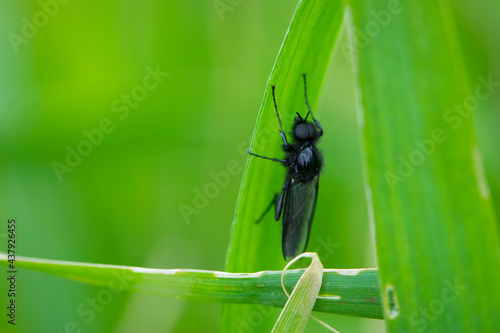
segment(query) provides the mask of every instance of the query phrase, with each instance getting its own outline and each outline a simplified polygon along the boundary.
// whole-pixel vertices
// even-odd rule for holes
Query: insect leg
[[[275,108],[277,117],[279,122],[280,128],[280,134],[284,143],[285,146],[288,146],[286,135],[284,131],[283,132],[282,124],[280,119],[276,101],[275,96],[275,85],[272,85],[272,94]]]
[[[255,222],[257,224],[262,220],[269,211],[270,210],[272,206],[276,204],[276,201],[278,196],[276,193],[275,195],[272,199],[270,203],[263,213],[261,215]]]
[[[280,218],[284,204],[284,198],[288,185],[288,175],[283,185],[282,190],[279,197],[276,195],[275,200],[275,219],[277,222]]]
[[[320,138],[323,134],[323,129],[319,122],[314,117],[310,106],[308,101],[307,90],[306,75],[304,72],[303,75],[302,73],[304,80],[304,85],[305,101],[309,111],[308,112],[305,118],[306,121],[309,114],[310,114],[317,127],[320,129],[319,136]]]
[[[256,154],[251,152],[249,147],[247,150],[247,151],[249,154],[260,158],[271,160],[277,162],[285,163],[286,161],[287,160],[272,158],[259,155]]]
[[[264,217],[268,212],[273,205],[275,206],[275,219],[277,222],[280,218],[284,203],[284,197],[286,190],[288,186],[288,175],[287,177],[282,188],[281,194],[280,195],[276,194],[275,195],[268,206],[258,219],[257,219],[255,223],[259,223]]]

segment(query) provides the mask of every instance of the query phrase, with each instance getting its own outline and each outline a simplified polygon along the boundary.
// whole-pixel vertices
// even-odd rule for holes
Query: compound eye
[[[305,140],[310,138],[310,132],[308,126],[305,124],[300,124],[296,126],[295,131],[295,135],[297,139],[301,140]]]

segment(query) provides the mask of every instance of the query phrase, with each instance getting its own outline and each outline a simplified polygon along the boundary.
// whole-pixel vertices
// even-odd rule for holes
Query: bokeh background
[[[64,260],[161,268],[188,268],[222,270],[238,191],[247,157],[242,148],[247,148],[268,77],[296,5],[296,1],[124,1],[16,1],[0,0],[0,217],[0,252],[6,249],[7,218],[17,219],[17,249],[19,255]],[[376,267],[364,195],[351,64],[343,48],[337,46],[316,113],[326,131],[320,146],[326,158],[318,205],[309,250],[319,249],[325,268]],[[124,292],[114,295],[110,302],[83,315],[77,309],[89,310],[88,302],[102,289],[35,272],[21,271],[18,275],[18,323],[13,329],[1,317],[0,332],[66,332],[74,323],[81,332],[217,332],[221,306]],[[470,77],[494,75],[500,81],[498,26],[499,5],[483,1],[471,3],[457,1],[456,16]],[[485,165],[497,212],[500,207],[500,158],[498,152],[500,117],[500,93],[496,90],[491,98],[481,104],[475,115]],[[181,212],[182,205],[193,206],[194,194],[212,181],[210,174],[224,171],[229,162],[242,166],[207,204],[187,218]],[[343,332],[383,332],[383,321],[322,314],[318,316]],[[54,162],[67,165],[68,150],[79,148],[92,150],[59,176],[54,172]],[[151,91],[140,88],[150,69],[168,73]],[[86,132],[94,133],[105,121],[113,129],[85,148]],[[0,278],[0,309],[6,306],[6,283],[3,272]],[[316,322],[309,322],[308,332],[325,331]],[[348,43],[343,31],[341,43]]]

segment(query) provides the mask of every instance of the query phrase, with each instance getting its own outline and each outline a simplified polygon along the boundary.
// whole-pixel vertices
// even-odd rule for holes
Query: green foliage
[[[15,263],[16,267],[47,273],[111,290],[124,290],[174,298],[205,302],[255,304],[282,307],[286,304],[287,298],[282,289],[281,282],[282,271],[266,271],[254,273],[228,273],[224,272],[180,269],[156,269],[71,262],[31,258],[18,257]],[[315,284],[318,289],[320,299],[316,302],[314,310],[324,312],[381,319],[382,315],[378,287],[378,275],[375,269],[348,270],[322,270],[321,264],[316,260],[311,268],[314,279],[320,274],[319,284]],[[293,289],[303,274],[304,270],[289,270],[284,276],[285,287],[289,290]],[[5,254],[0,254],[0,265],[8,266],[9,263]],[[309,292],[307,287],[301,286],[301,294]],[[294,297],[294,302],[301,302]],[[321,285],[321,273],[323,281]],[[317,300],[315,295],[312,299]]]
[[[306,112],[300,73],[307,72],[313,110],[326,131],[319,145],[325,157],[318,205],[308,250],[318,253],[325,268],[373,267],[375,263],[362,181],[353,84],[356,80],[364,167],[381,276],[382,297],[378,293],[375,271],[369,270],[350,276],[327,268],[315,309],[324,312],[316,314],[342,332],[383,332],[383,321],[360,318],[382,318],[380,300],[384,300],[389,332],[447,331],[498,332],[499,288],[498,229],[491,207],[500,210],[499,102],[500,46],[498,40],[500,4],[489,1],[444,0],[440,2],[351,0],[345,29],[361,38],[353,50],[339,30],[345,8],[340,1],[324,0],[284,1],[228,1],[70,2],[59,5],[46,22],[30,30],[25,20],[42,19],[46,1],[6,1],[0,12],[1,47],[0,79],[0,214],[17,220],[17,255],[129,266],[96,266],[20,258],[16,300],[19,305],[19,321],[15,333],[62,332],[73,322],[84,332],[142,332],[146,321],[148,332],[214,332],[220,327],[220,302],[236,302],[223,307],[222,330],[271,331],[280,310],[263,304],[282,307],[287,301],[278,284],[284,262],[281,256],[280,227],[269,215],[259,226],[253,223],[283,183],[284,168],[276,163],[249,158],[244,149],[251,145],[256,154],[281,157],[278,125],[270,99],[269,84],[276,84],[278,103],[286,131],[290,128],[295,112]],[[162,270],[134,273],[134,281],[90,320],[76,310],[100,293],[113,273],[131,267],[185,267],[212,271],[179,270],[178,274],[161,275]],[[54,162],[67,164],[68,152],[89,140],[88,135],[94,132],[92,150],[60,178],[53,170]],[[142,99],[128,105],[124,97],[139,93],[149,70],[157,68],[169,74]],[[456,109],[478,90],[484,96],[473,114]],[[216,280],[212,273],[223,270],[227,249],[227,271],[251,273],[266,270],[260,277],[227,274]],[[246,170],[233,223],[229,250],[227,244],[242,172]],[[0,253],[7,250],[6,224],[0,224]],[[11,35],[29,32],[31,36],[13,48]],[[299,270],[285,274],[288,289],[298,280]],[[325,332],[317,323],[309,323],[307,332]],[[419,166],[410,165],[421,150],[425,159]],[[9,281],[1,276],[0,291],[4,296]],[[331,59],[333,44],[340,44],[338,57]],[[203,192],[214,183],[218,186],[210,197]],[[60,278],[57,274],[93,284],[84,284]],[[12,329],[4,320],[0,322],[1,332]],[[112,131],[100,130],[111,119]],[[342,296],[340,301],[327,299],[329,294]],[[496,82],[488,87],[478,77]],[[481,174],[481,153],[484,157],[485,173]],[[287,26],[288,34],[277,57]],[[257,124],[254,118],[261,102]],[[252,143],[249,136],[255,124]]]
[[[279,126],[273,104],[270,86],[276,84],[276,101],[282,122],[287,131],[293,122],[296,112],[303,114],[307,111],[304,99],[302,73],[307,73],[309,100],[314,111],[325,74],[331,58],[331,54],[342,22],[343,12],[342,3],[337,1],[312,0],[299,2],[296,10],[268,81],[252,140],[251,148],[253,152],[266,156],[280,156],[281,139],[279,135]],[[282,185],[283,178],[279,177],[282,166],[268,161],[249,158],[244,174],[232,229],[225,270],[232,272],[241,271],[254,271],[266,269],[281,269],[284,265],[281,250],[279,231],[280,226],[275,223],[254,223]],[[240,319],[246,320],[250,314],[256,311],[255,307],[224,305],[222,316],[222,331],[235,332],[240,324]],[[262,326],[258,329],[271,330],[278,314],[265,317]]]
[[[471,113],[489,98],[498,85],[491,74],[472,80],[467,78],[450,1],[428,2],[397,2],[352,0],[353,30],[357,45],[355,50],[360,123],[363,140],[366,175],[366,190],[376,234],[377,257],[381,276],[381,288],[388,332],[500,332],[500,282],[500,265],[498,233],[487,182],[485,178]],[[364,36],[360,34],[360,27],[366,28]]]

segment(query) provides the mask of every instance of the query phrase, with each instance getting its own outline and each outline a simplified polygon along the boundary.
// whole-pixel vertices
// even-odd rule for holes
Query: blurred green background
[[[7,218],[17,219],[17,250],[20,255],[53,259],[162,268],[188,268],[222,270],[246,153],[265,86],[297,1],[145,1],[67,1],[1,1],[0,22],[0,211],[4,223],[0,225],[0,251],[6,251]],[[337,47],[316,113],[326,131],[320,146],[325,157],[318,207],[308,249],[319,252],[325,268],[376,267],[364,195],[351,64],[342,47]],[[88,303],[100,295],[100,288],[34,272],[22,271],[18,273],[18,322],[14,329],[7,325],[3,314],[0,331],[31,332],[63,332],[73,325],[83,332],[217,332],[221,306],[122,292],[93,309]],[[497,14],[500,6],[483,1],[473,4],[457,1],[456,14],[470,76],[500,76]],[[500,141],[500,93],[496,92],[474,115],[497,213],[500,207],[500,159],[497,146]],[[187,219],[181,212],[182,205],[192,206],[196,191],[213,182],[211,175],[225,170],[229,161],[241,167],[238,174],[230,177],[227,186],[218,186],[218,193]],[[383,321],[318,314],[321,318],[342,332],[383,332]],[[54,162],[66,164],[68,149],[92,150],[59,178],[54,170]],[[141,88],[148,73],[157,68],[169,74],[150,90]],[[0,278],[0,308],[5,308],[7,286],[3,272]],[[109,119],[110,133],[95,134],[104,119]],[[93,133],[97,144],[85,147],[85,131]],[[319,324],[311,321],[306,331],[323,332]],[[227,4],[223,13],[214,7],[219,3]],[[263,223],[276,223],[269,217]],[[127,95],[133,96],[127,107]],[[341,43],[347,43],[344,32]]]

